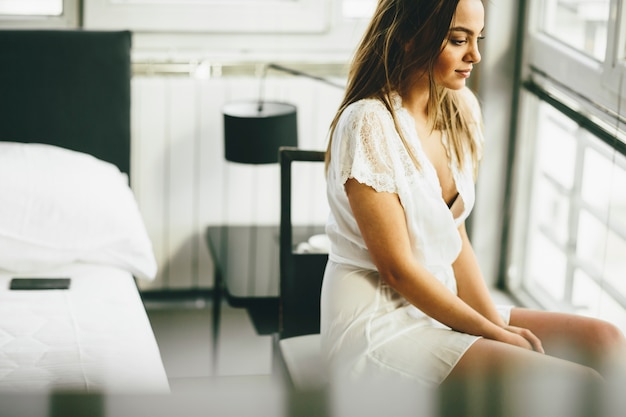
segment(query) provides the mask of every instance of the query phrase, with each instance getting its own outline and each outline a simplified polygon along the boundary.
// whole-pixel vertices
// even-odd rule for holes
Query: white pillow
[[[152,246],[133,194],[128,184],[128,178],[114,165],[86,154],[48,145],[29,143],[0,142],[0,268],[19,273],[46,269],[74,262],[101,263],[125,269],[138,278],[154,279],[157,268]]]

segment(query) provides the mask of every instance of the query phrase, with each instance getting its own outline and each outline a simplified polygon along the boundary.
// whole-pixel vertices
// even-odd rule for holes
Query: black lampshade
[[[296,107],[288,103],[272,102],[261,102],[248,101],[228,103],[223,107],[225,158],[229,161],[250,164],[264,164],[278,162],[278,149],[282,146],[288,146],[297,147],[298,140],[297,135],[297,116]]]

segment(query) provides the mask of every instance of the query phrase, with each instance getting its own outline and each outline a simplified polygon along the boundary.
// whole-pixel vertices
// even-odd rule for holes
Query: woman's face
[[[455,13],[446,43],[434,66],[434,76],[436,84],[449,89],[458,90],[464,87],[474,65],[478,63],[481,58],[478,48],[478,41],[482,39],[481,35],[484,27],[484,8],[481,0],[460,0]]]

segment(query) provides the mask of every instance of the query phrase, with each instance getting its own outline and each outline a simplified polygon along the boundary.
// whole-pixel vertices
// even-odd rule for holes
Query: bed
[[[130,185],[130,32],[24,31],[0,31],[0,87],[0,114],[4,115],[0,128],[0,392],[168,393],[169,384],[157,343],[135,281],[155,279],[157,268],[152,246]],[[10,289],[11,281],[16,278],[65,278],[70,278],[67,289]]]

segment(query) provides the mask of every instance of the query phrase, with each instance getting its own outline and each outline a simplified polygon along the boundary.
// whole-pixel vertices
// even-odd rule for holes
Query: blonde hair
[[[392,102],[392,93],[398,93],[402,97],[409,89],[416,74],[427,70],[430,82],[427,109],[429,126],[436,130],[442,130],[448,137],[448,158],[454,161],[461,170],[465,163],[465,155],[469,154],[476,169],[481,153],[480,143],[473,139],[473,132],[483,126],[477,126],[470,106],[462,92],[444,88],[434,84],[433,67],[447,40],[449,31],[459,0],[380,0],[373,17],[361,40],[351,64],[348,75],[348,82],[343,100],[330,126],[328,145],[325,158],[326,168],[330,162],[333,135],[341,115],[350,104],[365,98],[377,98],[383,103],[391,114],[397,131],[415,166],[422,169],[399,126]]]

